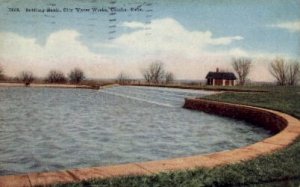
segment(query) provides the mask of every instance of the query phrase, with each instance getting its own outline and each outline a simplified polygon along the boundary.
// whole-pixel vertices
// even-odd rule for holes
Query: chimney
[[[219,72],[219,68],[216,68],[216,72]]]

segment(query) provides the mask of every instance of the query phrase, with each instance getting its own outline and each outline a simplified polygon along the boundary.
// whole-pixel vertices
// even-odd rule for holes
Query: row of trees
[[[81,69],[77,68],[73,68],[75,69],[71,70],[67,78],[64,73],[58,70],[51,70],[48,74],[45,79],[45,82],[50,83],[65,83],[69,81],[72,83],[79,84],[83,79],[84,81],[85,77],[84,73]],[[32,72],[30,71],[22,71],[17,78],[17,79],[21,81],[26,85],[30,85],[36,78]],[[1,65],[0,66],[0,79],[1,77],[3,78],[4,76],[3,69]]]
[[[288,61],[282,58],[276,58],[270,63],[269,67],[269,71],[276,80],[278,85],[296,85],[300,78],[300,63],[297,61]],[[161,61],[157,61],[150,64],[147,68],[142,71],[143,76],[146,82],[156,84],[163,83],[168,84],[173,82],[175,78],[174,73],[165,71],[164,65]],[[244,85],[252,69],[252,59],[246,58],[240,57],[242,58],[236,58],[232,59],[232,66],[234,70],[238,77],[239,83],[240,85]]]
[[[269,71],[276,80],[278,85],[296,85],[300,78],[300,63],[297,61],[288,61],[282,58],[276,58],[270,63],[269,67]],[[141,71],[143,77],[147,83],[152,84],[169,84],[174,82],[175,78],[174,74],[172,72],[166,71],[163,63],[159,61],[155,61],[146,68]],[[58,70],[51,70],[48,74],[45,80],[48,83],[65,83],[69,81],[76,84],[80,83],[81,81],[85,79],[85,75],[83,71],[79,68],[75,68],[68,73],[68,77],[65,76],[64,73]],[[244,85],[250,72],[252,69],[252,60],[249,58],[234,58],[232,61],[232,66],[234,70],[238,77],[240,85]],[[19,74],[19,79],[27,85],[31,83],[36,79],[32,72],[28,71],[24,71]],[[124,84],[130,83],[131,79],[126,73],[121,72],[117,78],[118,83]],[[3,68],[0,63],[0,80],[4,79],[4,72]]]
[[[72,83],[78,84],[83,80],[85,79],[85,75],[83,71],[82,70],[78,68],[74,68],[73,71],[72,69],[68,75],[68,78],[66,77],[62,71],[56,70],[51,70],[48,74],[45,80],[48,83],[67,83],[65,82],[70,81]]]
[[[299,62],[295,61],[288,61],[282,58],[277,58],[271,62],[269,67],[269,71],[271,74],[276,80],[278,85],[296,85],[300,78],[300,66]],[[238,76],[239,82],[240,85],[244,85],[249,74],[252,66],[251,64],[252,60],[248,58],[237,58],[232,60],[232,66]]]

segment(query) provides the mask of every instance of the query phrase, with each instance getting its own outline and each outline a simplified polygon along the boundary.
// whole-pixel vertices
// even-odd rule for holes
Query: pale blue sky
[[[131,65],[141,70],[142,64],[154,59],[165,61],[172,71],[178,71],[179,78],[201,79],[208,68],[198,74],[187,69],[183,70],[171,66],[185,66],[187,60],[191,61],[189,65],[201,69],[201,60],[211,64],[209,68],[213,68],[213,63],[222,64],[220,59],[224,59],[224,64],[229,62],[223,57],[228,53],[228,58],[237,55],[243,55],[255,58],[264,56],[269,58],[277,56],[285,56],[289,58],[300,58],[300,0],[243,0],[230,0],[218,1],[208,0],[166,1],[116,0],[116,7],[131,8],[142,4],[142,12],[134,11],[118,12],[115,16],[108,13],[77,13],[75,9],[70,13],[50,13],[24,12],[25,8],[45,8],[50,7],[62,9],[67,8],[108,8],[112,0],[92,0],[88,1],[72,0],[12,0],[8,1],[0,0],[0,49],[19,46],[29,46],[15,51],[9,50],[0,50],[1,63],[7,66],[8,73],[16,74],[21,68],[15,68],[16,64],[24,63],[24,67],[36,69],[42,77],[41,68],[55,68],[60,63],[72,66],[77,65],[89,67],[87,70],[91,77],[98,77],[94,74],[101,74],[107,78],[115,76],[119,71],[125,71]],[[188,52],[176,57],[176,62],[172,63],[169,57],[178,55],[177,48],[181,51],[188,48],[192,48]],[[93,66],[102,67],[112,63],[112,67],[104,72],[92,70]],[[53,49],[72,51],[64,57]],[[20,7],[21,13],[9,12],[7,8]],[[54,56],[62,56],[59,60],[64,62],[55,62],[54,57],[50,58],[52,51]],[[194,36],[199,45],[191,39],[186,41],[184,36]],[[132,72],[132,77],[139,77],[138,70]],[[52,49],[48,46],[50,39],[54,39]],[[45,55],[33,55],[39,50]],[[77,61],[74,65],[66,60]],[[29,53],[30,57],[23,57],[25,53]],[[65,44],[68,37],[71,44]],[[71,45],[79,46],[69,50]],[[90,62],[79,63],[85,59]],[[84,50],[80,56],[80,50]],[[23,62],[19,62],[21,58]]]

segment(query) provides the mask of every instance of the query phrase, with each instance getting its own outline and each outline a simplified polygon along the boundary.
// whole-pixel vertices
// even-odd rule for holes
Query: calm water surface
[[[50,88],[0,88],[0,175],[12,174],[37,171],[44,171],[123,163],[163,159],[200,154],[230,149],[251,144],[269,136],[269,132],[241,121],[209,115],[198,111],[193,111],[182,108],[185,97],[200,97],[214,92],[159,88],[135,87],[116,87],[103,90],[58,89]]]

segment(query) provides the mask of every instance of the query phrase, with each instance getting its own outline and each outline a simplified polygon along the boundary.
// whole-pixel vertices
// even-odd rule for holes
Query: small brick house
[[[235,80],[237,79],[233,72],[219,72],[219,70],[217,67],[216,72],[209,72],[206,76],[207,81],[207,85],[220,86],[234,86],[236,82]]]

